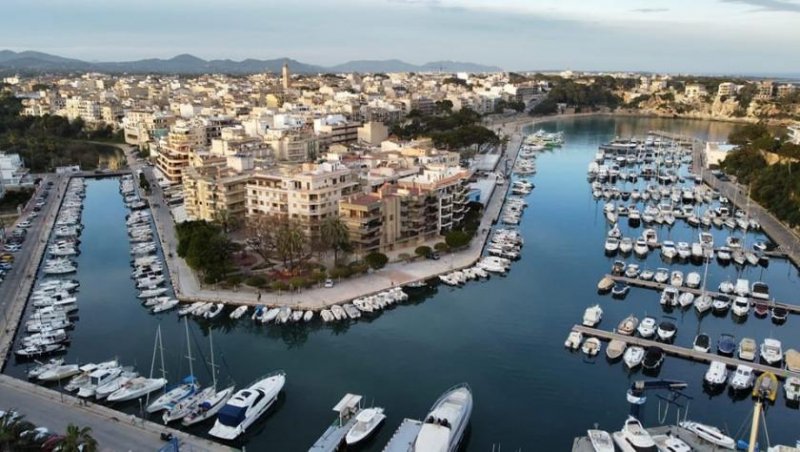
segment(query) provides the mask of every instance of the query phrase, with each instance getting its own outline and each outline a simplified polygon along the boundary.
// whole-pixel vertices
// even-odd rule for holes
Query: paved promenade
[[[474,265],[481,255],[492,226],[499,215],[508,190],[508,185],[496,188],[486,208],[477,234],[465,250],[446,254],[439,260],[427,260],[408,263],[391,263],[382,269],[363,276],[341,281],[332,288],[316,288],[296,292],[264,293],[259,302],[257,292],[249,287],[238,290],[217,290],[201,286],[194,272],[189,269],[184,260],[177,257],[174,247],[177,242],[174,224],[168,208],[164,205],[161,191],[150,167],[143,167],[144,173],[153,188],[150,200],[160,239],[168,256],[170,252],[174,255],[167,258],[168,269],[178,299],[185,302],[204,301],[240,305],[263,305],[308,310],[320,310],[332,305],[345,303],[355,298],[368,295],[413,282],[433,278],[445,273]],[[516,121],[507,125],[499,125],[510,138],[504,158],[512,161],[516,159],[521,143],[521,123]],[[524,123],[532,123],[532,119]]]
[[[32,221],[32,226],[28,228],[26,237],[21,250],[15,253],[15,262],[0,287],[0,311],[2,311],[2,329],[0,333],[0,370],[4,367],[7,360],[12,352],[13,340],[25,308],[27,298],[35,281],[37,270],[43,256],[51,230],[69,180],[67,177],[50,175],[45,177],[23,212],[22,218],[31,212],[31,206],[35,199],[42,191],[48,181],[54,182],[46,203],[36,219]],[[14,228],[10,227],[6,229],[9,233]]]
[[[12,409],[24,414],[26,420],[57,433],[63,433],[69,424],[92,429],[91,435],[98,441],[101,451],[154,451],[166,445],[159,437],[162,432],[171,432],[179,441],[181,450],[194,451],[228,451],[233,449],[151,422],[142,420],[101,405],[94,404],[84,405],[75,397],[0,374],[0,409],[7,410]]]

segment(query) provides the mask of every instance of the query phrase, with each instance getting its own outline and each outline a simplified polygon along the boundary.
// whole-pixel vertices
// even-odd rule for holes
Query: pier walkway
[[[663,291],[666,287],[673,287],[669,284],[630,278],[608,274],[605,276],[617,282],[623,282],[631,286],[652,289],[659,291]],[[770,307],[781,307],[792,313],[800,314],[800,306],[796,305],[769,300],[758,299],[749,297],[744,297],[749,299],[751,304],[762,303]],[[736,295],[725,294],[711,290],[703,290],[699,288],[690,288],[685,286],[675,287],[682,292],[689,292],[695,295],[700,295],[705,294],[714,297],[730,297]]]
[[[665,353],[682,358],[700,362],[704,362],[719,361],[724,363],[728,366],[735,367],[739,365],[745,365],[751,367],[757,372],[771,372],[780,378],[785,378],[790,376],[794,376],[800,378],[800,373],[792,372],[788,370],[770,366],[755,362],[745,361],[732,357],[724,356],[712,353],[703,352],[675,345],[642,338],[633,336],[628,336],[602,330],[581,325],[574,325],[572,331],[579,332],[585,336],[596,337],[604,341],[617,340],[622,341],[629,345],[639,346],[645,348],[654,347],[660,347]]]
[[[384,447],[383,452],[407,452],[411,449],[418,434],[422,427],[422,421],[405,418],[401,424],[390,439],[386,446]]]
[[[390,263],[384,268],[366,275],[341,281],[331,288],[315,288],[296,292],[264,293],[259,300],[258,291],[251,288],[242,288],[238,290],[216,289],[201,285],[196,275],[175,252],[178,243],[174,223],[168,207],[163,201],[162,191],[155,178],[151,168],[143,167],[144,174],[153,189],[149,200],[166,260],[169,273],[177,298],[183,302],[210,302],[234,305],[265,305],[271,307],[289,307],[293,309],[320,310],[332,305],[347,303],[355,298],[370,295],[418,281],[425,281],[453,271],[472,266],[481,258],[484,246],[501,212],[510,184],[495,189],[486,207],[477,233],[466,249],[442,255],[441,260],[426,260],[407,263]],[[505,129],[512,138],[508,145],[504,158],[513,163],[516,159],[522,142],[521,126],[515,124]],[[134,173],[139,168],[133,167]]]
[[[187,434],[178,430],[137,418],[101,405],[90,403],[84,406],[78,398],[0,374],[0,409],[17,411],[24,415],[26,420],[57,433],[64,432],[69,424],[92,429],[91,434],[98,442],[100,451],[134,451],[157,450],[167,444],[159,438],[161,433],[168,432],[178,439],[180,449],[187,451],[229,451],[233,449],[199,438]]]
[[[692,451],[699,452],[718,452],[722,449],[702,439],[694,433],[675,425],[667,425],[646,429],[651,436],[666,435],[676,436],[690,446]],[[582,436],[574,439],[572,448],[572,452],[596,452],[588,437]],[[610,434],[613,430],[609,430]],[[620,426],[623,424],[620,421]]]

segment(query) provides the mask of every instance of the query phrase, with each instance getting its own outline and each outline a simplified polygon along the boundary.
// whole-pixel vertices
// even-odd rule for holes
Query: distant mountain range
[[[19,72],[26,73],[54,73],[94,71],[116,73],[200,74],[207,73],[246,74],[266,72],[279,72],[286,61],[292,73],[395,72],[497,72],[503,70],[498,67],[465,62],[443,61],[430,62],[422,65],[417,65],[397,60],[365,60],[353,61],[331,67],[313,65],[286,58],[265,60],[251,59],[236,61],[228,59],[220,60],[206,60],[187,54],[182,54],[169,59],[147,59],[123,62],[90,62],[33,51],[16,52],[3,49],[0,53],[0,71],[7,73]]]

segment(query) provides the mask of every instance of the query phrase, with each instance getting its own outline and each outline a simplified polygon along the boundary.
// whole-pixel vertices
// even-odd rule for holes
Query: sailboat
[[[213,340],[211,330],[209,330],[209,335],[211,359],[211,368],[213,383],[211,390],[205,397],[199,399],[197,403],[190,407],[188,412],[183,416],[182,425],[187,426],[193,425],[213,417],[217,414],[222,407],[226,404],[233,394],[235,386],[232,385],[220,391],[217,390],[216,367],[214,361],[214,357]]]
[[[194,376],[188,332],[188,319],[184,316],[186,332],[188,356],[190,372],[189,376],[185,377],[181,383],[167,391],[146,407],[146,412],[151,413],[171,408],[177,403],[195,393],[199,386]],[[162,362],[162,372],[164,371]]]
[[[107,400],[110,402],[119,402],[131,400],[144,396],[165,386],[167,382],[166,378],[152,378],[156,356],[156,351],[160,349],[161,353],[162,368],[163,370],[163,347],[160,347],[161,341],[161,330],[159,325],[156,332],[153,355],[151,363],[150,378],[142,377],[135,377],[126,382],[117,390],[109,394]]]

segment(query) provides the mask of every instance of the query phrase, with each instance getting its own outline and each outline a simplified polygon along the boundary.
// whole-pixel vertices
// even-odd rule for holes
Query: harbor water
[[[336,417],[331,407],[347,392],[363,394],[367,404],[385,407],[388,420],[363,450],[380,451],[404,417],[422,418],[440,394],[455,383],[468,382],[474,393],[474,410],[463,450],[487,451],[499,445],[503,450],[570,450],[572,439],[597,423],[605,430],[619,429],[629,410],[624,393],[633,381],[652,377],[628,372],[622,363],[608,363],[603,352],[593,360],[565,350],[563,343],[571,327],[580,321],[586,307],[600,302],[605,312],[600,328],[611,330],[627,315],[663,317],[657,291],[633,288],[624,301],[596,294],[596,285],[617,257],[604,256],[603,245],[608,227],[602,212],[603,201],[594,201],[585,172],[599,145],[617,136],[641,135],[653,129],[694,135],[703,139],[724,140],[733,125],[698,121],[598,117],[560,120],[536,125],[548,131],[564,131],[565,146],[539,154],[535,186],[519,228],[526,239],[521,256],[508,275],[455,288],[441,285],[373,317],[339,324],[254,325],[248,316],[231,322],[226,313],[215,321],[189,320],[195,373],[203,384],[210,384],[208,331],[212,329],[221,385],[232,378],[239,387],[272,370],[285,369],[288,381],[276,405],[235,444],[254,450],[305,451]],[[174,311],[153,316],[138,301],[130,271],[124,207],[116,179],[87,180],[78,274],[80,319],[71,333],[72,342],[65,357],[67,362],[104,360],[114,356],[145,374],[150,371],[155,329],[161,324],[167,377],[174,382],[188,373],[183,323]],[[706,393],[701,382],[708,365],[667,357],[657,376],[689,382],[689,418],[727,429],[732,436],[747,422],[752,406],[750,397]],[[750,315],[743,323],[709,314],[700,319],[694,309],[673,311],[678,329],[676,344],[689,347],[699,330],[711,336],[713,343],[722,332],[761,341],[769,336],[782,340],[784,348],[800,349],[800,317],[791,315],[783,326]],[[715,290],[720,281],[740,277],[767,282],[776,300],[800,305],[800,281],[797,270],[785,260],[772,259],[768,268],[709,265],[708,287]],[[770,440],[792,445],[800,436],[800,410],[787,406],[782,391],[777,402],[766,411]],[[679,220],[672,228],[658,227],[659,239],[696,242],[698,231]],[[654,393],[642,412],[645,425],[657,425],[660,417],[675,423],[675,407],[665,414]],[[5,372],[23,378],[27,364],[10,362]],[[655,252],[639,265],[650,268],[666,266]],[[703,267],[673,263],[668,267],[703,273]],[[630,232],[626,222],[620,223],[624,236],[640,236],[642,227]],[[129,413],[140,413],[138,401],[118,407]],[[189,430],[202,435],[212,426],[207,422]],[[718,244],[730,231],[712,229]],[[747,243],[764,238],[751,232]]]

